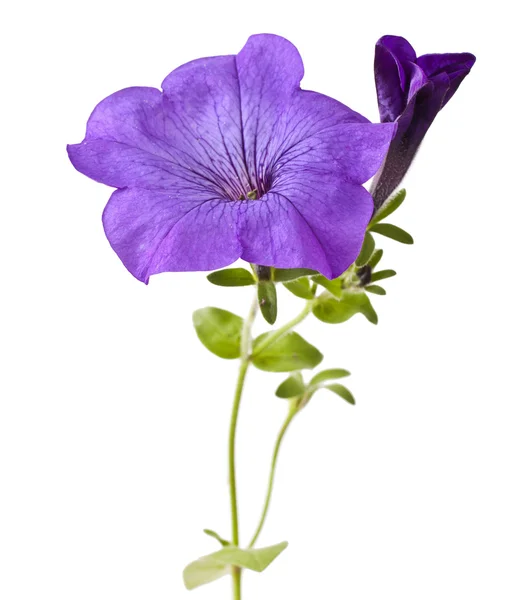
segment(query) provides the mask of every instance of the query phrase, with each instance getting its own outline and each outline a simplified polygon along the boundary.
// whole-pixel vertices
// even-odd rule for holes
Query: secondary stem
[[[268,512],[273,490],[275,473],[277,462],[282,441],[289,426],[297,412],[297,408],[294,404],[290,407],[288,415],[281,428],[277,438],[273,453],[268,486],[264,505],[259,523],[255,533],[248,547],[252,548],[255,544],[263,528]]]
[[[251,332],[258,304],[256,295],[248,315],[244,322],[241,341],[240,367],[235,392],[229,432],[229,477],[232,531],[232,537],[231,541],[234,546],[239,546],[239,528],[237,494],[236,479],[236,462],[235,457],[236,433],[239,410],[245,379],[249,363],[251,340]],[[233,600],[241,600],[241,569],[235,567],[232,569],[233,591]]]

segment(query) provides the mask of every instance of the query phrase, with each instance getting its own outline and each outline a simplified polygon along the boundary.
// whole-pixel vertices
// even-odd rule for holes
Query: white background
[[[385,242],[384,267],[397,269],[399,276],[387,283],[388,296],[374,301],[381,323],[375,328],[359,316],[335,328],[310,319],[300,331],[325,352],[325,367],[349,367],[356,408],[333,396],[319,394],[295,422],[284,444],[272,512],[260,542],[267,545],[289,539],[289,549],[262,575],[245,576],[245,600],[308,598],[336,600],[522,600],[523,537],[521,335],[521,74],[518,20],[505,1],[480,5],[456,0],[433,3],[405,2],[205,2],[92,0],[88,2],[13,2],[2,17],[2,220],[2,391],[0,425],[0,597],[4,600],[101,600],[228,599],[230,582],[225,579],[189,594],[183,587],[181,572],[186,563],[218,547],[200,531],[206,526],[229,536],[226,455],[226,438],[236,364],[215,358],[200,345],[190,326],[192,310],[214,304],[245,315],[251,291],[214,288],[202,274],[165,274],[153,277],[148,288],[127,274],[105,239],[99,217],[111,190],[78,174],[67,160],[65,145],[83,139],[86,118],[97,102],[114,91],[132,85],[159,86],[164,76],[181,63],[202,56],[237,53],[251,33],[272,32],[286,36],[301,50],[307,71],[302,86],[331,95],[373,119],[377,118],[372,66],[375,41],[385,33],[405,35],[419,52],[472,51],[478,64],[431,129],[406,183],[409,196],[394,221],[416,236],[413,248]],[[261,506],[272,443],[287,407],[272,394],[283,376],[250,372],[239,424],[240,515],[244,541],[250,535]],[[281,290],[280,322],[294,315],[302,303]]]

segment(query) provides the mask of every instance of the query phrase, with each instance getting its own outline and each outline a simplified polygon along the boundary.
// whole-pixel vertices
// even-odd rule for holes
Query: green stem
[[[270,333],[256,346],[256,350],[253,352],[253,356],[256,356],[290,331],[305,319],[312,311],[314,304],[314,300],[309,300],[306,304],[303,310],[294,318],[280,328],[275,330]]]
[[[229,433],[229,442],[228,446],[229,456],[229,478],[232,528],[232,545],[239,547],[239,528],[237,495],[236,476],[236,461],[235,457],[236,437],[237,424],[240,404],[246,375],[249,364],[250,349],[251,343],[251,332],[256,313],[258,303],[256,295],[248,315],[244,322],[242,333],[240,363],[239,371],[234,398]],[[232,569],[233,591],[233,600],[241,600],[241,569],[235,567]]]
[[[272,459],[268,486],[264,505],[259,523],[255,533],[248,547],[252,549],[258,539],[266,520],[271,500],[274,483],[275,472],[282,441],[290,424],[297,412],[297,405],[292,403],[288,415],[279,432],[274,449]]]

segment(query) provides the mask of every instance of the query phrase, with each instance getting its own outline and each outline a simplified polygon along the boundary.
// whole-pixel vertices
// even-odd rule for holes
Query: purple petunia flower
[[[299,53],[289,41],[274,35],[253,35],[238,55],[199,59],[179,67],[164,79],[162,92],[153,88],[137,87],[121,90],[99,103],[88,121],[85,141],[68,147],[69,156],[76,169],[97,181],[118,188],[110,198],[103,215],[104,228],[111,245],[131,273],[146,284],[151,274],[169,271],[210,270],[226,266],[240,258],[252,263],[283,268],[311,268],[330,278],[338,276],[352,264],[358,254],[373,207],[372,196],[360,185],[374,175],[383,161],[396,126],[392,124],[373,124],[341,103],[317,93],[299,89],[304,70]]]
[[[381,122],[398,122],[398,128],[384,163],[372,184],[371,190],[376,208],[380,207],[400,184],[414,158],[423,138],[438,113],[454,94],[465,77],[470,71],[476,60],[471,53],[449,54],[428,54],[417,58],[414,50],[406,39],[395,36],[384,36],[376,43],[375,62],[375,77]]]

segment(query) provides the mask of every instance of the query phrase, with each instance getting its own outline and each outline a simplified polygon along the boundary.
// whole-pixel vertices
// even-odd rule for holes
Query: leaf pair
[[[406,190],[402,189],[396,194],[390,197],[380,208],[371,220],[368,229],[371,232],[377,233],[401,243],[408,244],[413,244],[414,240],[410,234],[404,230],[394,225],[386,223],[381,223],[385,218],[389,216],[398,209],[405,199],[406,195]]]
[[[217,271],[210,273],[206,278],[213,284],[224,287],[240,287],[244,286],[257,285],[258,301],[261,313],[267,322],[272,325],[276,322],[277,316],[277,292],[273,281],[277,281],[286,282],[283,284],[291,289],[294,282],[301,279],[306,282],[309,289],[307,294],[299,297],[311,298],[315,295],[310,292],[310,285],[306,276],[317,274],[317,272],[307,269],[277,269],[265,267],[267,278],[256,277],[244,268],[230,268]],[[302,280],[301,287],[305,286]]]
[[[210,282],[216,285],[226,287],[234,287],[254,285],[257,282],[252,273],[243,268],[227,268],[210,273],[207,278]],[[288,282],[311,275],[317,275],[317,271],[306,269],[281,269],[271,268],[271,276],[270,280],[276,282]]]
[[[251,360],[254,366],[264,371],[285,372],[316,367],[323,359],[322,353],[295,332],[289,332],[257,352],[257,347],[272,333],[268,332],[259,336],[254,340]],[[198,338],[207,349],[218,356],[225,359],[232,359],[239,358],[241,353],[241,339],[244,319],[228,311],[213,307],[208,307],[194,311],[193,322]]]
[[[284,542],[266,548],[244,550],[231,545],[224,546],[221,550],[205,556],[191,563],[184,569],[183,576],[186,589],[191,590],[211,582],[231,573],[233,567],[251,570],[257,572],[263,572],[288,546],[288,542]]]
[[[275,392],[276,396],[284,399],[295,398],[301,398],[308,402],[316,391],[323,388],[327,389],[338,395],[351,404],[355,404],[354,398],[351,392],[344,386],[338,383],[325,383],[337,379],[345,378],[349,376],[350,372],[344,369],[328,369],[315,374],[307,385],[306,385],[300,372],[293,373],[285,380],[280,385]]]

